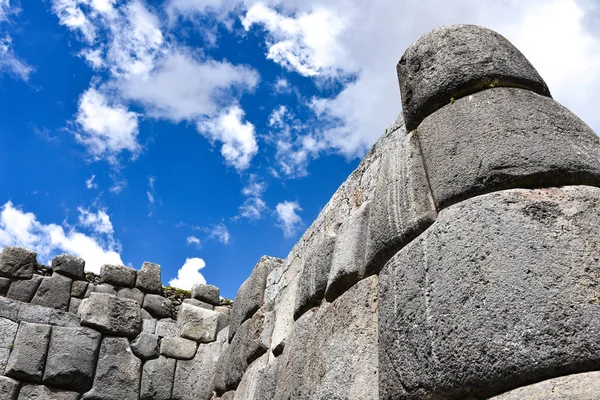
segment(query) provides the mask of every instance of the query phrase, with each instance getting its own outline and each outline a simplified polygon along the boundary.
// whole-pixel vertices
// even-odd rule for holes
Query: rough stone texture
[[[587,400],[598,400],[600,392],[600,371],[591,372],[564,376],[544,381],[527,386],[515,389],[509,392],[490,398],[490,400],[536,400],[540,399],[549,400],[562,400],[566,399]]]
[[[27,249],[20,247],[6,246],[0,254],[0,276],[11,278],[25,279],[29,279],[33,276],[34,268],[37,263],[36,259],[37,253]]]
[[[52,260],[52,270],[61,274],[69,277],[76,280],[81,280],[85,279],[84,266],[85,268],[85,262],[83,258],[73,256],[71,255],[63,254],[56,257]]]
[[[131,342],[131,348],[134,354],[139,358],[143,360],[152,359],[159,357],[159,336],[154,334],[145,332],[141,332],[136,339]]]
[[[23,280],[17,280],[13,282],[7,292],[6,297],[16,300],[28,303],[31,301],[37,290],[42,280],[42,276],[38,275],[33,275],[31,279]]]
[[[25,305],[24,303],[3,297],[0,296],[0,317],[9,319],[13,321],[18,321],[18,317],[21,310]]]
[[[89,328],[76,328],[54,327],[52,331],[43,380],[44,384],[70,390],[84,392],[90,389],[93,381],[97,355],[101,340],[101,334]]]
[[[197,343],[193,341],[184,338],[176,337],[164,337],[161,341],[160,350],[160,354],[165,356],[178,359],[189,359],[193,358],[196,352],[197,347]]]
[[[38,305],[46,307],[53,308],[64,311],[68,311],[72,283],[72,279],[59,274],[54,274],[51,276],[44,276],[31,302],[32,305]]]
[[[408,131],[414,130],[423,119],[454,99],[491,87],[500,86],[523,87],[548,97],[550,93],[544,81],[525,57],[507,39],[495,32],[475,25],[453,25],[435,29],[422,36],[407,49],[397,65],[401,93],[404,118]]]
[[[417,136],[413,134],[408,134],[403,126],[396,131],[397,139],[392,142],[383,156],[370,212],[369,219],[365,274],[370,275],[379,272],[390,258],[405,245],[416,237],[432,224],[436,217],[436,209],[429,187]]]
[[[173,311],[173,305],[171,301],[167,298],[154,294],[147,294],[144,298],[143,304],[143,308],[150,313],[153,317],[158,318],[167,318],[171,316]]]
[[[88,288],[84,297],[86,298],[90,297],[91,293],[95,292],[98,293],[104,293],[113,295],[117,296],[117,292],[114,286],[110,284],[105,283],[97,285],[93,284],[89,284]]]
[[[212,305],[204,302],[193,298],[188,298],[183,300],[183,303],[189,304],[206,309],[211,310],[215,309],[217,308]]]
[[[10,378],[4,376],[0,376],[0,398],[7,400],[17,400],[17,395],[19,391],[20,383],[17,381]]]
[[[140,311],[142,319],[154,319],[147,311],[142,308]]]
[[[79,307],[82,301],[82,299],[74,297],[72,297],[70,301],[69,308],[69,313],[77,314],[78,312]]]
[[[231,312],[231,307],[227,306],[215,306],[213,310],[222,313],[223,313],[229,316]],[[208,307],[204,307],[202,308],[206,308]],[[202,307],[201,304],[200,307]]]
[[[81,280],[77,280],[73,282],[71,292],[71,296],[74,297],[80,298],[84,298],[85,294],[86,294],[89,283],[86,281]]]
[[[472,198],[441,211],[436,222],[422,235],[399,252],[382,271],[380,289],[381,306],[379,319],[381,371],[380,387],[383,399],[461,398],[472,397],[480,398],[541,380],[600,367],[600,344],[595,333],[600,331],[600,266],[598,262],[600,225],[600,189],[582,186],[535,190],[514,189]]]
[[[568,110],[552,99],[538,95],[530,91],[512,88],[495,88],[463,98],[441,109],[423,121],[417,130],[433,195],[439,209],[472,196],[502,189],[586,184],[600,186],[600,138],[584,123]]]
[[[136,287],[148,293],[160,294],[162,290],[161,271],[160,265],[153,263],[148,262],[144,262],[140,271],[137,272],[137,276]]]
[[[215,374],[217,362],[226,346],[226,336],[223,341],[206,344],[200,344],[196,353],[193,359],[187,361],[179,360],[176,367],[172,396],[173,400],[207,400],[211,399],[212,391],[212,384]]]
[[[113,295],[101,293],[92,293],[90,298],[83,300],[79,308],[79,313],[82,325],[91,327],[105,334],[135,338],[141,330],[142,326],[139,304],[133,300],[120,298]]]
[[[10,353],[10,349],[13,344],[18,328],[18,323],[5,318],[0,318],[0,375],[3,375]]]
[[[33,324],[32,323],[22,322],[19,326],[12,351],[11,352],[5,370],[5,375],[19,380],[37,383],[40,383],[42,378],[48,345],[50,337],[51,327],[47,325]]]
[[[136,270],[132,268],[121,265],[116,265],[106,264],[101,267],[100,274],[100,283],[107,283],[115,286],[122,287],[134,287],[136,284]]]
[[[161,357],[155,360],[151,360],[146,362],[143,367],[140,389],[140,400],[171,400],[171,395],[175,371],[176,360],[167,358],[161,356]]]
[[[30,385],[23,385],[18,396],[18,400],[78,400],[80,395],[80,394],[76,392],[60,390],[60,389],[51,388],[41,385]]]
[[[163,337],[176,337],[180,336],[180,328],[176,321],[171,319],[165,319],[157,321],[155,331],[158,336]]]
[[[0,296],[7,296],[8,292],[9,292],[12,281],[10,278],[0,277]]]
[[[219,288],[215,286],[211,285],[195,284],[191,290],[191,294],[192,298],[214,305],[219,305]]]
[[[157,320],[153,319],[143,319],[142,322],[142,331],[148,333],[154,334],[156,331]]]
[[[49,324],[54,326],[71,327],[80,327],[80,318],[76,315],[70,313],[52,309],[49,318]]]
[[[140,290],[136,288],[122,288],[117,292],[117,296],[119,297],[131,299],[135,301],[141,306],[142,306],[144,299],[144,293]]]
[[[233,398],[248,400],[262,400],[270,397],[265,397],[265,393],[261,393],[260,387],[261,389],[262,372],[268,364],[269,354],[264,354],[252,363],[247,369],[234,394]],[[228,392],[223,394],[222,399],[228,393]]]
[[[101,344],[95,376],[92,390],[83,395],[81,399],[98,400],[138,400],[139,396],[139,387],[141,371],[141,361],[131,353],[127,338],[109,337],[104,337]]]
[[[185,338],[203,343],[212,342],[216,340],[217,333],[227,326],[230,318],[225,314],[194,306],[190,304],[183,303],[178,314],[178,323],[180,327],[180,335]]]
[[[244,321],[248,319],[262,306],[267,277],[273,268],[282,263],[281,260],[273,257],[263,256],[255,266],[250,276],[241,286],[237,293],[230,316],[229,340],[231,341],[238,328]]]

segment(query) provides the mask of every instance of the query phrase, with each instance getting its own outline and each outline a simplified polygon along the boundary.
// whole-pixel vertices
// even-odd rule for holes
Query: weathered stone
[[[122,287],[134,287],[136,284],[136,270],[132,268],[121,265],[104,264],[101,268],[100,273],[100,283],[106,283],[111,284],[115,286]]]
[[[171,319],[163,319],[156,322],[156,334],[160,337],[180,337],[180,328],[176,321]]]
[[[177,363],[173,388],[173,400],[210,400],[212,393],[212,384],[215,374],[217,362],[227,344],[222,342],[216,342],[208,344],[200,344],[196,353],[193,359],[187,361],[179,360]]]
[[[83,258],[73,256],[65,254],[63,254],[56,257],[52,260],[52,269],[53,271],[69,277],[76,280],[81,280],[85,279],[84,266],[85,268],[85,262]]]
[[[154,319],[147,311],[142,308],[140,311],[143,320],[144,319]]]
[[[539,400],[537,399],[552,400],[576,399],[578,400],[596,400],[600,391],[600,371],[591,372],[569,375],[547,380],[527,386],[518,388],[513,390],[491,398],[489,400]]]
[[[405,245],[415,238],[434,222],[437,214],[432,195],[429,187],[417,136],[413,134],[407,134],[406,129],[402,125],[396,132],[397,139],[390,143],[390,147],[383,155],[377,178],[377,182],[369,216],[368,237],[366,253],[366,260],[365,275],[378,274],[387,261]]]
[[[5,370],[5,375],[19,380],[37,383],[41,382],[42,378],[48,345],[50,337],[51,327],[47,325],[34,324],[25,322],[21,322]]]
[[[5,368],[8,362],[8,361],[10,354],[10,348],[0,348],[0,374],[4,374]]]
[[[140,271],[137,272],[137,276],[136,287],[148,293],[160,294],[162,290],[161,271],[160,265],[153,263],[148,262],[144,262]]]
[[[400,251],[386,266],[380,276],[380,295],[381,303],[379,321],[380,365],[382,398],[483,398],[520,386],[562,375],[600,368],[600,346],[596,332],[600,332],[600,267],[598,263],[598,237],[600,233],[600,189],[582,186],[534,190],[513,189],[480,196],[461,202],[441,211],[436,222],[423,234]]]
[[[219,305],[219,288],[215,286],[211,285],[195,284],[191,290],[191,294],[192,298],[202,301],[206,302],[213,305]]]
[[[93,290],[93,292],[100,293],[104,293],[113,295],[117,296],[117,291],[113,285],[106,283],[102,283],[104,284],[94,285]]]
[[[92,390],[83,395],[81,399],[94,400],[138,400],[139,396],[139,388],[141,372],[141,361],[131,353],[127,338],[109,337],[103,337],[100,349],[96,371]]]
[[[9,292],[12,281],[10,278],[0,277],[0,296],[7,296],[8,292]]]
[[[227,306],[215,306],[214,309],[214,311],[218,312],[223,313],[229,316],[231,312],[231,307]],[[202,307],[205,308],[207,307]]]
[[[21,247],[5,246],[0,255],[0,276],[9,278],[28,279],[32,278],[35,266],[37,263],[36,259],[37,253]]]
[[[60,388],[84,392],[90,389],[93,383],[96,360],[101,339],[100,333],[88,328],[76,328],[54,327],[52,331],[43,380],[44,384]]]
[[[33,323],[50,325],[50,318],[54,309],[43,306],[26,304],[24,304],[20,309],[18,316],[18,321],[23,321]]]
[[[78,312],[79,307],[82,301],[82,299],[74,297],[72,297],[69,306],[69,310],[68,310],[70,313],[77,314]]]
[[[143,319],[142,322],[142,331],[148,333],[154,334],[156,331],[157,320],[153,319]]]
[[[71,327],[80,327],[80,319],[77,315],[67,312],[60,311],[58,310],[52,309],[50,315],[49,324],[54,326]]]
[[[334,252],[325,295],[328,302],[332,301],[351,287],[365,276],[366,256],[366,247],[368,232],[370,207],[371,203],[368,202],[361,205],[341,226],[337,236]]]
[[[185,303],[193,305],[197,307],[199,307],[210,310],[213,310],[214,306],[210,304],[204,302],[193,298],[188,298],[183,300],[183,303]]]
[[[53,308],[64,311],[68,311],[72,283],[72,279],[58,274],[54,274],[51,276],[44,276],[31,302],[32,305],[38,305],[46,307]]]
[[[167,358],[161,356],[159,359],[147,361],[144,365],[142,372],[140,396],[140,400],[171,400],[171,394],[173,385],[173,381],[175,372],[176,360]],[[199,397],[194,397],[197,399],[202,399]]]
[[[412,131],[428,116],[454,99],[495,86],[521,87],[549,97],[550,93],[545,83],[531,64],[510,42],[496,32],[475,25],[452,25],[435,29],[422,36],[407,49],[398,64],[397,68],[400,85],[404,118],[408,131]]]
[[[28,303],[31,301],[39,286],[42,280],[42,276],[38,275],[33,275],[31,279],[23,280],[15,280],[11,285],[6,294],[6,296],[12,299]]]
[[[281,263],[281,260],[273,257],[263,256],[255,266],[250,276],[241,286],[237,293],[230,316],[229,340],[231,341],[238,328],[244,321],[248,319],[262,306],[267,277],[273,267]]]
[[[79,313],[82,325],[91,327],[105,334],[135,338],[141,330],[142,326],[139,304],[133,300],[120,298],[112,295],[101,293],[92,293],[90,298],[83,300],[79,308]]]
[[[0,376],[0,398],[7,400],[17,400],[17,396],[19,391],[20,383],[17,381],[10,378],[4,376]]]
[[[139,358],[143,360],[152,359],[159,357],[159,336],[151,333],[141,332],[136,339],[131,342],[131,348],[134,354]]]
[[[178,323],[180,327],[180,335],[185,338],[199,342],[204,343],[212,342],[216,340],[217,333],[229,324],[229,317],[225,314],[194,306],[190,304],[183,303],[178,314]]]
[[[237,397],[238,399],[251,400],[262,400],[270,397],[264,397],[265,393],[260,393],[261,382],[262,378],[261,373],[264,368],[268,365],[269,354],[264,354],[252,363],[245,372],[243,377],[236,389],[235,394],[233,398]],[[224,397],[229,392],[225,392],[222,397]]]
[[[147,294],[144,298],[143,304],[143,308],[150,313],[153,317],[158,318],[167,318],[171,316],[173,311],[172,309],[173,307],[172,302],[168,299],[159,295],[153,294]]]
[[[160,354],[170,358],[183,359],[189,359],[193,358],[196,352],[197,344],[196,342],[184,338],[178,337],[164,337],[161,341],[160,350]]]
[[[18,400],[78,400],[80,395],[80,394],[76,392],[60,390],[60,389],[51,388],[41,385],[35,385],[27,384],[22,387],[19,393]]]
[[[77,280],[73,282],[73,283],[71,291],[71,295],[72,297],[83,298],[86,294],[89,283],[86,281],[81,280]]]
[[[439,209],[472,196],[498,190],[513,188],[576,185],[600,185],[600,138],[584,123],[573,114],[554,100],[526,90],[511,88],[495,88],[459,100],[441,109],[423,121],[418,130],[418,134],[433,196]]]
[[[0,348],[8,348],[12,345],[16,335],[18,328],[19,324],[9,319],[4,318],[0,318]]]
[[[0,296],[0,317],[9,319],[13,321],[18,321],[19,314],[22,308],[26,306],[24,303],[4,297]]]
[[[118,291],[117,296],[134,300],[141,306],[142,306],[144,298],[144,293],[140,290],[136,288],[123,288]]]

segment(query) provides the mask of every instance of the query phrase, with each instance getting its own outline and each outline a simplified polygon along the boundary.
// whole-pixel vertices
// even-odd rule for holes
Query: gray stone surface
[[[398,64],[397,68],[400,85],[404,118],[408,131],[412,131],[429,115],[441,107],[460,97],[491,87],[506,86],[526,88],[545,96],[550,96],[549,90],[541,77],[521,52],[502,36],[490,30],[475,25],[452,25],[435,29],[422,36],[407,49]]]
[[[18,317],[21,310],[25,305],[24,303],[10,299],[0,296],[0,317],[6,318],[14,321],[18,321]]]
[[[144,293],[140,290],[136,288],[122,288],[117,292],[117,296],[134,300],[141,306],[142,306],[144,298]]]
[[[248,400],[260,400],[272,397],[265,397],[266,393],[261,393],[262,382],[263,378],[262,373],[268,364],[269,354],[266,353],[253,362],[247,369],[234,394],[233,398]],[[226,396],[225,392],[222,397]],[[270,395],[273,395],[271,391]]]
[[[0,398],[6,400],[16,400],[19,390],[20,386],[19,382],[10,378],[4,376],[0,376]]]
[[[4,372],[10,353],[18,328],[18,323],[5,318],[0,318],[0,375],[4,374]],[[0,393],[2,393],[1,389]]]
[[[600,186],[600,138],[576,116],[555,101],[526,90],[511,88],[495,88],[469,96],[443,108],[424,120],[417,130],[433,195],[439,209],[469,197],[497,190],[512,188],[555,186],[582,184]]]
[[[51,276],[44,276],[31,302],[32,305],[38,305],[46,307],[53,308],[64,311],[68,311],[71,290],[72,280],[71,278],[58,274],[54,274]]]
[[[12,281],[10,278],[0,277],[0,296],[7,296],[8,292],[9,292]]]
[[[45,385],[81,392],[85,392],[90,389],[93,381],[97,355],[101,340],[101,334],[91,329],[82,327],[78,328],[53,327],[47,357],[43,381]]]
[[[516,189],[492,193],[467,200],[441,211],[436,222],[421,236],[401,250],[381,272],[379,332],[381,371],[380,388],[384,399],[402,398],[406,399],[484,397],[541,380],[600,367],[600,346],[596,332],[600,332],[600,271],[598,265],[598,237],[600,233],[600,189],[582,186],[534,190]]]
[[[61,311],[52,309],[50,315],[49,320],[49,324],[54,326],[71,327],[80,327],[80,319],[77,315],[66,312]]]
[[[213,310],[222,313],[223,313],[229,316],[231,313],[231,307],[229,306],[215,306]],[[202,307],[205,308],[207,307]]]
[[[69,313],[77,314],[78,312],[79,307],[82,301],[82,299],[74,297],[72,297],[70,301],[69,308]]]
[[[341,226],[337,236],[333,257],[325,294],[326,299],[330,302],[338,297],[365,276],[367,239],[368,235],[369,218],[371,203],[366,201]]]
[[[227,345],[221,341],[208,344],[200,344],[194,358],[190,360],[179,360],[177,363],[173,388],[173,400],[207,400],[211,399],[212,391],[212,384],[214,377],[217,362],[223,350]]]
[[[155,360],[151,360],[146,362],[143,367],[140,389],[140,400],[171,400],[171,395],[175,371],[176,361],[175,359],[170,359],[162,356]],[[196,399],[200,399],[200,397],[196,397]]]
[[[231,341],[238,328],[244,321],[248,319],[262,306],[263,302],[267,276],[275,266],[281,264],[281,260],[273,257],[263,256],[255,266],[250,276],[241,286],[237,293],[230,316],[229,340]]]
[[[214,306],[205,302],[192,298],[188,298],[183,300],[183,303],[191,304],[192,305],[210,310],[213,310]]]
[[[22,387],[18,396],[18,400],[78,400],[80,395],[79,393],[70,391],[66,391],[58,389],[48,387],[41,385],[35,385],[27,384]]]
[[[120,298],[113,295],[101,293],[92,293],[90,298],[83,300],[79,308],[79,314],[82,325],[91,327],[105,334],[134,338],[141,332],[142,326],[139,304],[133,300]]]
[[[142,319],[154,319],[147,311],[142,308],[140,311]]]
[[[10,278],[27,279],[31,279],[35,266],[37,263],[36,259],[37,253],[34,252],[21,247],[5,246],[0,255],[0,276]]]
[[[21,280],[15,280],[11,285],[6,295],[9,298],[27,303],[31,301],[37,290],[42,280],[42,276],[38,275],[33,275],[31,279]]]
[[[600,371],[591,372],[569,375],[547,380],[527,386],[515,389],[506,393],[490,398],[490,400],[536,400],[540,399],[549,400],[563,400],[567,399],[580,400],[598,400],[600,393]]]
[[[436,217],[436,209],[427,179],[417,136],[413,134],[407,134],[406,129],[402,125],[396,132],[396,138],[382,156],[369,217],[368,237],[366,253],[366,263],[365,272],[367,276],[379,272],[390,258],[405,245],[416,237],[432,224]]]
[[[131,348],[134,354],[139,358],[143,360],[153,359],[159,356],[159,336],[154,334],[145,332],[141,332],[131,343]]]
[[[129,346],[129,341],[125,338],[113,337],[103,337],[100,349],[96,371],[92,390],[83,395],[81,399],[94,400],[138,400],[139,394],[141,371],[141,361],[133,355]]]
[[[76,280],[81,280],[85,279],[84,266],[85,268],[85,262],[83,258],[73,256],[65,254],[63,254],[53,258],[51,267],[53,271],[69,277]]]
[[[192,298],[214,305],[219,305],[219,288],[215,286],[211,285],[195,284],[191,290],[191,294]]]
[[[179,337],[164,337],[161,341],[160,350],[160,354],[170,358],[183,359],[189,359],[193,358],[196,352],[197,347],[197,343],[194,341]]]
[[[89,282],[81,280],[77,280],[73,282],[71,291],[71,295],[72,297],[83,298],[86,294],[89,283]]]
[[[51,327],[47,325],[34,324],[25,322],[21,322],[19,326],[12,350],[7,363],[5,371],[5,375],[18,380],[37,383],[41,382],[50,337]]]
[[[132,268],[121,265],[104,264],[101,268],[100,273],[100,283],[107,283],[115,286],[122,287],[134,287],[136,283],[136,270]]]
[[[137,276],[136,287],[148,293],[160,294],[162,290],[161,271],[160,265],[153,263],[148,262],[144,262],[140,271],[137,272]]]
[[[180,334],[180,328],[176,321],[171,319],[164,319],[157,321],[155,331],[158,336],[163,337],[178,337]]]
[[[171,316],[173,311],[173,306],[172,302],[168,299],[159,295],[153,294],[148,294],[144,297],[143,304],[143,308],[150,313],[153,317],[158,318],[167,318]]]
[[[154,334],[156,331],[157,320],[153,319],[143,319],[142,322],[142,331],[148,333]]]
[[[98,285],[94,285],[93,290],[94,292],[99,293],[104,293],[113,295],[117,295],[117,291],[115,287],[111,284],[105,283],[103,283]]]
[[[217,333],[229,324],[229,317],[225,314],[194,306],[190,304],[183,303],[178,314],[178,323],[180,327],[180,335],[185,338],[199,342],[204,343],[212,342],[216,340]]]

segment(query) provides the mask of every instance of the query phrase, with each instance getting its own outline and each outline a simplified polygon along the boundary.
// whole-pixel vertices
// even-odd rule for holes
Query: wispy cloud
[[[193,235],[186,237],[186,242],[188,245],[192,245],[196,247],[196,248],[200,248],[201,244],[201,243],[200,239]]]
[[[92,174],[89,178],[85,180],[86,188],[91,189],[97,189],[98,187],[97,183],[94,182],[96,175]]]
[[[285,201],[276,205],[276,210],[278,226],[283,232],[285,237],[291,237],[295,235],[303,225],[303,222],[301,218],[297,213],[302,210],[298,202]]]
[[[226,226],[222,223],[214,225],[210,226],[212,227],[205,228],[206,233],[207,231],[209,239],[215,239],[223,244],[227,245],[230,239],[230,235],[229,231]]]

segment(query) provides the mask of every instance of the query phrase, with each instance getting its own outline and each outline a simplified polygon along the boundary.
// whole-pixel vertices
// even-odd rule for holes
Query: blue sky
[[[139,268],[144,260],[162,264],[163,280],[188,289],[195,281],[218,285],[223,296],[232,298],[262,254],[285,257],[331,196],[401,110],[395,65],[406,47],[428,29],[451,23],[475,23],[497,30],[518,46],[545,78],[554,96],[600,133],[600,12],[594,0],[474,1],[444,1],[268,0],[178,0],[156,1],[128,0],[0,0],[0,246],[21,245],[38,251],[38,261],[48,263],[56,255],[64,252],[85,257],[88,270],[97,272],[103,263],[121,263]]]

